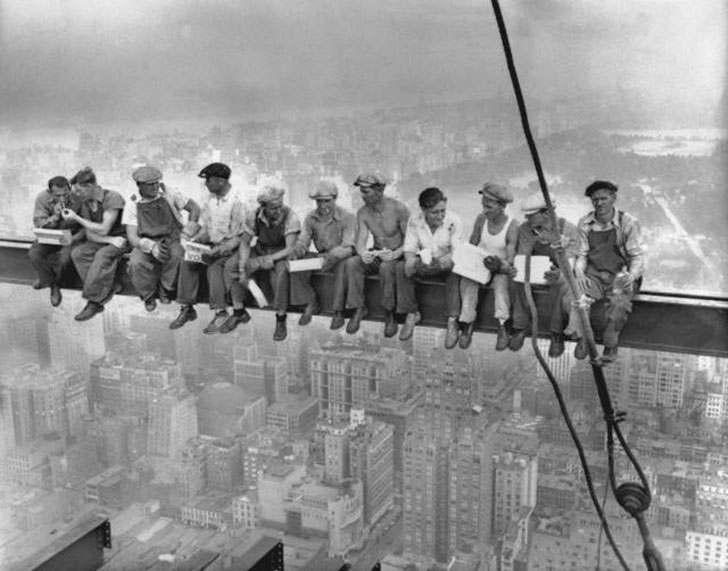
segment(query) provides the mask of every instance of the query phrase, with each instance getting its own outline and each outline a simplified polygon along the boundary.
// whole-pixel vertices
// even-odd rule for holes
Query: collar
[[[608,227],[612,226],[616,228],[620,228],[619,222],[619,218],[618,211],[615,207],[614,211],[613,216],[608,222],[604,223],[599,222],[596,217],[595,211],[591,211],[587,214],[586,218],[586,222],[590,225],[595,224],[602,227]]]
[[[160,189],[155,197],[151,198],[145,198],[140,194],[137,196],[136,194],[132,195],[131,200],[135,202],[143,204],[144,203],[148,203],[162,198],[166,198],[166,194],[165,194],[164,190]]]
[[[339,222],[342,218],[342,209],[339,205],[335,205],[332,214],[331,219]],[[323,221],[323,218],[320,217],[317,209],[315,208],[312,212],[312,217],[319,221]]]
[[[227,193],[226,194],[222,196],[215,194],[211,192],[208,192],[208,196],[209,200],[215,200],[218,202],[227,202],[232,195],[233,194],[232,189],[233,188],[229,188]]]
[[[106,192],[102,187],[98,186],[96,186],[92,194],[91,198],[86,201],[87,202],[92,201],[92,200],[100,203],[103,202],[104,197]]]

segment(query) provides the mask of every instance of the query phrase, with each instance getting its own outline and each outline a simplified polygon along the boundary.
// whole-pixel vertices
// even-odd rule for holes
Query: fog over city
[[[412,312],[399,314],[396,335],[386,335],[380,277],[365,280],[369,314],[349,333],[357,309],[346,305],[347,327],[333,327],[333,274],[319,271],[312,277],[322,308],[309,324],[298,324],[305,305],[288,309],[286,336],[281,340],[274,291],[261,280],[269,305],[245,297],[250,316],[228,329],[207,330],[218,317],[204,276],[193,322],[174,328],[188,302],[140,298],[127,274],[132,258],[125,254],[114,279],[126,287],[97,304],[101,309],[86,322],[77,318],[91,304],[71,263],[61,278],[62,303],[53,303],[55,289],[30,287],[37,274],[26,253],[34,240],[34,205],[52,177],[92,167],[102,188],[117,192],[133,212],[141,188],[131,174],[150,164],[161,171],[164,185],[205,207],[212,195],[199,170],[213,162],[230,166],[231,193],[249,215],[259,207],[256,197],[269,183],[284,190],[283,202],[301,222],[316,205],[311,190],[336,188],[336,205],[354,213],[365,203],[357,179],[368,172],[387,181],[384,195],[401,201],[417,216],[422,189],[438,186],[468,239],[485,204],[480,192],[486,180],[503,185],[514,197],[503,212],[520,224],[527,222],[525,204],[538,190],[490,0],[0,0],[0,312],[0,571],[25,571],[32,555],[100,518],[110,520],[113,547],[103,549],[103,571],[170,571],[213,559],[220,571],[244,569],[281,541],[286,571],[372,570],[378,562],[384,571],[622,570],[590,498],[585,471],[589,471],[617,544],[633,570],[644,568],[639,528],[609,491],[606,425],[589,360],[578,358],[579,344],[558,333],[563,353],[547,357],[584,450],[585,470],[546,373],[535,358],[529,333],[497,350],[494,281],[476,291],[472,346],[461,343],[468,324],[438,309],[448,302],[446,285],[415,277],[418,310],[430,317],[399,338]],[[644,344],[634,321],[651,310],[649,324],[688,315],[709,316],[690,329],[700,339],[720,340],[725,330],[704,308],[723,307],[728,293],[728,98],[726,94],[728,3],[724,0],[500,0],[536,142],[557,215],[574,224],[593,208],[584,188],[597,178],[618,184],[615,207],[640,221],[645,267],[641,289],[615,357],[603,373],[622,428],[648,479],[653,501],[644,516],[669,570],[724,571],[728,565],[728,360],[691,338]],[[638,479],[623,450],[617,446],[613,464],[617,483]],[[549,284],[533,285],[540,313],[554,306]],[[540,351],[549,356],[554,337],[540,314]],[[447,347],[453,318],[459,339]],[[606,313],[597,301],[595,323]],[[664,331],[645,332],[664,341]]]

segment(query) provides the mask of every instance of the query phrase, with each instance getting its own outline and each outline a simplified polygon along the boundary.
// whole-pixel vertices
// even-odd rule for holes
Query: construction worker
[[[245,224],[246,208],[242,197],[232,189],[230,182],[231,170],[226,164],[215,162],[203,168],[197,175],[205,180],[205,185],[209,193],[202,206],[199,220],[200,229],[189,241],[210,246],[210,251],[204,255],[201,263],[183,260],[180,265],[177,292],[177,301],[181,306],[179,316],[169,325],[170,329],[178,329],[189,321],[193,321],[198,317],[194,306],[197,300],[199,288],[199,273],[205,266],[209,290],[209,306],[215,313],[212,320],[202,331],[206,334],[224,332],[222,326],[233,317],[228,315],[228,295],[231,299],[233,308],[237,312],[244,311],[243,304],[245,293],[238,283],[232,283],[228,277],[229,271],[225,268],[234,262],[233,257],[239,246]],[[245,312],[248,321],[250,316]]]
[[[633,215],[618,210],[615,206],[619,186],[609,181],[597,180],[586,186],[585,195],[591,200],[594,210],[578,221],[578,253],[574,270],[578,289],[583,298],[587,308],[596,300],[605,299],[607,303],[606,314],[606,325],[603,335],[604,349],[600,361],[606,364],[616,359],[619,334],[626,323],[632,307],[632,298],[640,286],[644,269],[644,251],[640,224]],[[568,327],[565,332],[578,340],[574,355],[579,359],[585,358],[588,352],[577,309],[572,302]]]
[[[403,270],[408,279],[417,276],[444,281],[445,287],[447,326],[445,341],[445,347],[451,349],[458,343],[459,335],[458,317],[460,312],[460,276],[452,273],[454,249],[463,241],[462,223],[459,217],[447,208],[447,199],[439,188],[431,187],[423,190],[420,194],[418,200],[421,212],[409,219],[404,244],[404,252],[405,262]],[[413,296],[407,300],[407,317],[400,333],[400,340],[409,339],[412,335],[416,324],[420,319],[413,287],[403,289],[403,294]]]
[[[382,291],[381,304],[385,311],[384,337],[393,337],[398,329],[395,313],[408,313],[405,304],[407,298],[403,294],[403,289],[413,287],[412,283],[405,278],[404,270],[403,247],[407,224],[410,214],[405,204],[397,200],[384,195],[386,183],[383,177],[376,173],[368,173],[358,177],[353,185],[359,188],[364,205],[357,212],[358,227],[355,248],[357,255],[347,260],[348,294],[347,308],[356,310],[347,325],[347,333],[353,334],[358,331],[361,321],[368,313],[364,296],[365,276],[375,273],[379,273]],[[367,243],[370,233],[373,238],[373,249],[367,249]],[[397,266],[403,267],[398,271]]]
[[[61,214],[64,220],[80,224],[85,230],[85,239],[71,250],[71,257],[75,267],[84,284],[82,295],[87,301],[86,306],[73,318],[78,321],[88,320],[104,310],[104,304],[108,302],[114,294],[121,291],[122,285],[114,282],[119,259],[129,248],[121,218],[125,202],[122,196],[116,191],[105,189],[97,184],[96,173],[89,167],[84,167],[71,180],[82,203],[79,212],[69,209],[62,210]]]
[[[323,257],[321,271],[334,273],[334,287],[332,304],[333,316],[329,329],[336,330],[345,324],[344,312],[346,305],[347,286],[346,279],[346,260],[352,256],[356,237],[356,215],[337,205],[338,189],[334,182],[321,180],[308,196],[316,202],[316,208],[306,215],[301,232],[290,259],[294,259],[316,255]],[[310,283],[311,272],[296,272],[290,274],[291,305],[307,305],[299,321],[299,325],[307,325],[320,310],[320,303]],[[318,254],[308,252],[312,241]]]
[[[515,199],[510,190],[503,186],[492,182],[486,182],[478,192],[481,196],[482,211],[476,218],[469,243],[479,247],[488,253],[484,260],[484,265],[492,274],[491,284],[495,298],[495,317],[499,322],[497,334],[496,350],[501,351],[508,347],[509,335],[507,325],[510,315],[509,281],[513,268],[518,231],[518,222],[506,213],[505,207]],[[460,323],[461,331],[459,346],[464,349],[470,347],[477,311],[480,283],[464,277],[460,280],[461,294],[461,306]]]
[[[198,233],[200,209],[197,203],[174,191],[168,191],[162,181],[163,173],[155,166],[141,166],[132,173],[132,177],[137,185],[139,196],[133,195],[125,208],[122,221],[126,226],[127,238],[132,248],[129,264],[129,270],[132,284],[143,301],[147,311],[154,311],[157,305],[156,296],[164,304],[170,303],[176,286],[179,265],[185,253],[180,243],[180,237],[190,238]],[[185,225],[182,210],[189,212],[189,220]]]
[[[248,280],[252,277],[265,279],[264,286],[273,292],[273,304],[276,314],[276,326],[273,337],[274,341],[283,341],[287,336],[287,326],[286,322],[289,299],[289,277],[287,265],[287,258],[294,250],[301,228],[300,222],[296,214],[282,201],[285,193],[283,188],[273,185],[262,187],[257,196],[258,208],[254,211],[249,212],[243,233],[239,252],[229,267],[230,279],[244,288],[248,285]],[[233,329],[240,322],[247,322],[241,315],[237,322],[230,323]],[[255,245],[251,247],[253,237],[257,238]]]
[[[33,216],[33,224],[35,228],[58,230],[68,229],[73,230],[70,241],[64,245],[42,244],[36,240],[31,246],[28,252],[29,258],[39,277],[31,286],[35,289],[42,289],[50,286],[50,300],[53,307],[59,306],[62,301],[62,296],[60,282],[63,271],[71,262],[71,247],[84,238],[85,232],[77,223],[66,221],[61,214],[64,208],[68,208],[76,212],[80,211],[80,202],[72,195],[69,180],[62,176],[55,176],[48,181],[47,188],[37,195],[35,202]]]
[[[519,226],[516,251],[517,255],[547,256],[550,260],[551,267],[544,276],[549,285],[548,294],[552,309],[550,320],[551,341],[549,349],[549,357],[558,358],[564,351],[564,341],[562,333],[565,326],[563,298],[565,279],[559,267],[554,247],[557,240],[565,250],[568,258],[573,262],[577,252],[577,230],[575,225],[561,217],[557,218],[557,232],[553,229],[551,219],[542,193],[538,191],[525,198],[520,207],[526,220]],[[531,330],[531,316],[523,283],[513,281],[512,286],[512,330],[508,345],[509,349],[516,351],[520,350]],[[552,200],[554,207],[557,201]]]

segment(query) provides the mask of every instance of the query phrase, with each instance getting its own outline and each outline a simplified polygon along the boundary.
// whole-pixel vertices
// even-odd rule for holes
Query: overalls
[[[132,284],[143,300],[151,299],[155,296],[158,285],[170,292],[175,289],[179,265],[184,253],[180,243],[181,225],[174,213],[172,207],[163,195],[158,198],[147,202],[140,202],[136,203],[138,223],[138,235],[143,238],[148,238],[164,244],[169,249],[169,258],[164,261],[157,260],[151,253],[146,253],[135,247],[131,255],[129,268]]]

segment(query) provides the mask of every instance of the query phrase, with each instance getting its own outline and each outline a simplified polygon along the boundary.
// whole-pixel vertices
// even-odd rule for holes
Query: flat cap
[[[374,172],[370,172],[358,176],[353,185],[355,186],[368,188],[374,186],[386,186],[387,183],[385,179],[381,174]]]
[[[223,163],[215,162],[210,164],[205,167],[199,172],[198,176],[205,179],[214,177],[229,180],[231,175],[231,171],[230,167]]]
[[[602,180],[595,180],[585,188],[585,196],[590,197],[596,190],[606,189],[614,192],[618,192],[618,186],[610,181]]]
[[[70,180],[70,184],[74,185],[78,184],[95,183],[96,181],[96,177],[95,173],[91,167],[87,166],[77,172]]]
[[[267,185],[261,188],[257,195],[257,203],[264,204],[274,201],[283,197],[285,193],[284,189],[280,187],[271,185]]]
[[[510,203],[514,201],[513,195],[509,189],[504,186],[490,182],[486,182],[478,192],[483,195],[495,200],[497,200],[506,203]]]
[[[526,197],[521,203],[521,209],[524,215],[531,215],[547,208],[545,200],[541,191],[537,191]],[[552,197],[551,203],[555,206],[556,202]]]
[[[334,182],[327,180],[320,180],[313,191],[309,191],[309,197],[314,200],[319,199],[324,199],[337,198],[338,194],[338,190],[337,186]]]
[[[138,183],[154,183],[162,180],[163,174],[161,170],[153,166],[143,166],[134,170],[132,174],[133,180]]]

